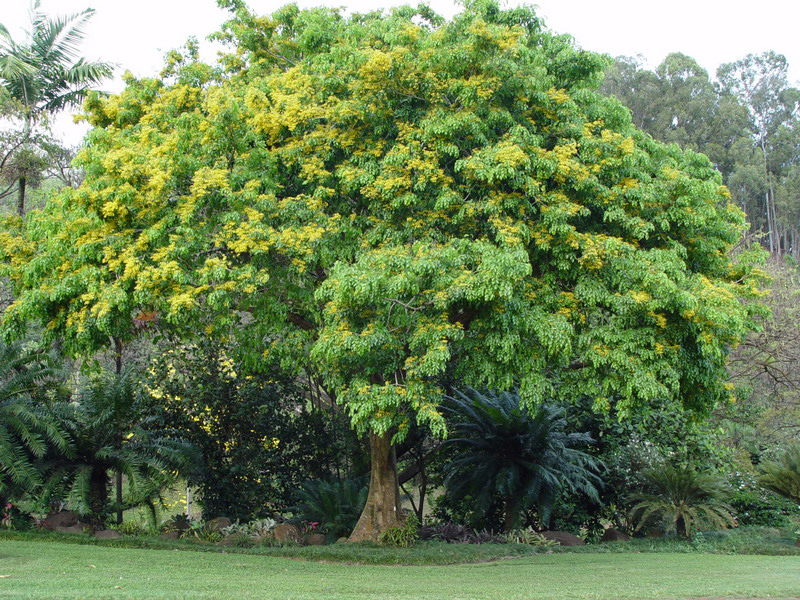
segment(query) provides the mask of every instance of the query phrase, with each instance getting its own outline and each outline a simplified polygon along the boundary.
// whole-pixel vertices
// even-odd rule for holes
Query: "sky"
[[[761,0],[754,2],[739,0],[540,0],[534,3],[550,31],[570,34],[581,48],[612,55],[642,56],[647,67],[654,68],[671,52],[679,51],[692,57],[712,75],[720,64],[737,60],[749,54],[773,50],[786,56],[790,66],[790,81],[798,86],[800,78],[800,2],[789,0]],[[81,53],[90,60],[102,60],[117,64],[116,78],[102,86],[106,91],[119,92],[123,86],[120,76],[127,69],[137,76],[154,76],[160,71],[164,53],[183,44],[190,35],[202,40],[225,20],[227,13],[216,6],[216,0],[41,0],[39,9],[49,15],[68,15],[92,6],[96,11],[87,29]],[[17,40],[23,41],[30,4],[28,0],[0,0],[0,20]],[[416,4],[416,0],[297,0],[300,7],[325,6],[345,7],[348,12],[361,12],[408,3]],[[69,144],[78,145],[86,127],[73,124],[69,115],[63,115],[55,125],[55,134]],[[258,14],[269,14],[286,2],[271,0],[249,0],[248,5]],[[443,16],[451,16],[460,10],[452,0],[431,0],[427,3]],[[215,49],[207,44],[204,56],[206,60],[214,60]],[[509,0],[508,5],[519,4],[518,0]]]

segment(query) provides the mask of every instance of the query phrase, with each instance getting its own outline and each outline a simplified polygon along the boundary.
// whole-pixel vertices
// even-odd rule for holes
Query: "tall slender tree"
[[[791,164],[797,162],[797,135],[800,113],[800,91],[788,85],[788,63],[783,55],[770,51],[757,55],[751,54],[740,60],[722,65],[717,73],[723,93],[736,97],[747,110],[750,120],[752,136],[760,157],[763,198],[762,212],[766,223],[767,242],[771,254],[782,254],[787,245],[784,239],[787,233],[780,228],[781,220],[777,212],[777,189]]]
[[[15,41],[5,25],[0,24],[0,83],[10,98],[16,101],[21,108],[22,128],[18,153],[31,152],[30,143],[35,129],[42,124],[46,117],[66,109],[79,106],[89,90],[111,75],[113,67],[109,63],[97,61],[93,62],[79,56],[79,44],[84,39],[86,25],[94,13],[92,8],[70,15],[51,18],[39,10],[40,2],[35,0],[30,11],[30,30],[26,32],[26,40],[19,42]],[[21,217],[25,212],[25,198],[29,175],[23,170],[18,170],[17,183],[17,212]]]

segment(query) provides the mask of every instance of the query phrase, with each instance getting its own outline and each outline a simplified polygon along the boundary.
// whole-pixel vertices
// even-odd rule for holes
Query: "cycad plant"
[[[635,530],[638,531],[647,524],[660,524],[666,531],[688,538],[700,526],[723,529],[736,526],[732,507],[723,499],[729,494],[725,483],[714,473],[701,473],[689,468],[677,468],[670,465],[664,465],[657,468],[650,469],[642,473],[643,491],[630,496],[629,500],[633,505],[630,510],[631,521],[636,524]]]
[[[795,502],[800,503],[800,444],[792,445],[778,460],[761,463],[761,474],[758,479],[759,484],[770,490]]]
[[[102,374],[92,379],[79,394],[77,401],[52,406],[51,410],[69,435],[74,447],[74,453],[70,455],[55,452],[48,455],[45,460],[46,479],[44,489],[45,498],[56,497],[65,498],[95,526],[101,526],[112,508],[109,501],[110,472],[120,472],[127,478],[128,494],[119,510],[143,504],[152,504],[162,490],[172,484],[179,475],[187,470],[195,456],[191,445],[159,428],[152,418],[142,414],[132,371],[124,371],[120,374]]]
[[[445,443],[456,448],[457,456],[448,466],[445,481],[447,493],[459,497],[472,496],[481,510],[486,510],[495,498],[500,497],[504,505],[504,529],[508,532],[519,526],[521,513],[536,505],[542,525],[547,526],[555,499],[562,490],[585,494],[593,500],[598,501],[597,488],[601,483],[598,473],[603,463],[576,447],[590,445],[594,440],[586,433],[567,433],[564,409],[544,404],[530,412],[522,405],[518,394],[510,392],[484,394],[469,388],[466,393],[456,392],[455,397],[446,398],[443,408],[450,420],[450,437]]]
[[[55,420],[39,408],[32,398],[46,384],[52,380],[55,372],[47,356],[31,352],[25,352],[19,343],[7,344],[0,343],[0,499],[36,490],[42,481],[36,463],[51,446],[64,455],[69,455],[72,451],[68,438]]]
[[[297,493],[298,503],[294,510],[299,518],[305,521],[318,523],[321,530],[331,537],[336,538],[347,535],[353,530],[366,502],[367,494],[366,478],[361,478],[332,481],[315,480],[306,482]]]

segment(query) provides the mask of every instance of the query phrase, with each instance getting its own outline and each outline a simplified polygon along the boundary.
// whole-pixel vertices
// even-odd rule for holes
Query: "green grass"
[[[487,563],[444,566],[386,566],[319,563],[267,556],[164,550],[143,550],[60,543],[9,540],[7,536],[0,546],[0,598],[29,599],[215,599],[276,598],[298,600],[314,598],[336,599],[421,599],[428,600],[507,599],[674,599],[704,597],[788,598],[800,595],[800,566],[797,557],[654,553],[552,553]]]

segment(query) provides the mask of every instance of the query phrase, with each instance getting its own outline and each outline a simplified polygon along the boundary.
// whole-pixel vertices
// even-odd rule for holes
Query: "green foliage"
[[[403,520],[402,525],[389,528],[382,532],[378,539],[379,544],[386,546],[404,548],[412,547],[418,538],[418,532],[419,522],[417,518],[414,514],[407,514]]]
[[[364,478],[330,481],[317,480],[305,482],[297,492],[297,505],[294,509],[298,518],[304,521],[319,523],[320,530],[333,539],[348,535],[353,529],[364,507],[367,496],[367,486]]]
[[[277,523],[274,519],[266,518],[254,520],[246,523],[235,522],[220,531],[225,536],[233,534],[241,534],[250,537],[264,537],[270,533]]]
[[[795,444],[788,449],[775,461],[764,462],[760,465],[761,473],[758,479],[759,484],[776,493],[800,504],[800,444]]]
[[[759,526],[784,528],[791,527],[795,521],[800,520],[800,505],[795,501],[781,497],[759,485],[754,476],[747,474],[738,474],[734,482],[735,486],[730,496],[729,503],[735,512],[737,523],[740,527]]]
[[[34,398],[40,401],[45,399],[42,392],[56,378],[52,357],[23,348],[19,343],[5,344],[0,342],[0,501],[4,504],[6,499],[37,491],[42,482],[36,462],[52,447],[69,456],[74,450],[66,433],[52,417],[45,412]]]
[[[221,540],[223,536],[223,534],[215,528],[209,527],[207,523],[202,521],[191,521],[188,533],[201,542],[217,542]]]
[[[153,528],[147,525],[134,520],[127,520],[122,523],[110,525],[110,528],[115,530],[123,535],[134,536],[143,536],[152,535],[153,531]]]
[[[457,447],[457,454],[447,468],[446,493],[458,496],[472,495],[480,508],[487,509],[497,496],[505,505],[504,527],[509,530],[519,523],[520,514],[535,505],[545,527],[549,522],[554,501],[562,490],[575,494],[584,494],[596,500],[600,479],[597,474],[603,463],[574,447],[589,444],[594,440],[586,433],[566,433],[566,422],[563,409],[543,404],[529,414],[516,393],[483,394],[471,389],[446,400],[443,410],[451,417],[451,436],[445,443]]]
[[[664,464],[658,468],[646,471],[641,475],[645,491],[631,495],[629,500],[633,505],[630,510],[631,519],[635,522],[637,531],[648,524],[662,526],[668,531],[689,538],[694,530],[702,526],[724,529],[729,526],[736,527],[736,522],[731,513],[733,509],[726,501],[730,491],[718,475],[710,473],[699,473],[690,468],[677,468]]]
[[[203,463],[189,476],[193,485],[197,485],[205,519],[224,515],[234,520],[247,521],[285,510],[294,503],[296,491],[305,480],[341,475],[347,477],[354,471],[363,473],[363,451],[341,415],[334,408],[312,408],[299,384],[277,374],[248,373],[244,365],[229,356],[234,353],[230,347],[208,340],[199,340],[196,344],[173,345],[153,361],[148,379],[149,408],[200,450]]]
[[[341,16],[337,11],[285,9],[257,19],[239,4],[221,36],[235,47],[219,72],[185,59],[168,81],[130,79],[122,95],[88,101],[89,120],[95,127],[79,159],[88,176],[80,190],[64,192],[27,226],[28,254],[8,270],[18,295],[4,317],[5,329],[17,332],[24,322],[41,319],[71,352],[85,352],[130,329],[132,317],[143,311],[186,331],[235,336],[243,356],[258,364],[265,353],[296,369],[307,365],[335,393],[359,431],[394,432],[400,441],[411,419],[441,434],[445,426],[436,409],[445,372],[468,385],[508,388],[517,380],[526,403],[587,394],[601,411],[613,404],[626,417],[665,397],[702,412],[727,395],[722,375],[728,346],[748,331],[751,306],[738,301],[756,293],[750,267],[727,257],[745,225],[706,157],[660,145],[634,129],[623,107],[592,92],[606,60],[547,33],[530,8],[503,9],[481,2],[445,23],[428,9],[397,8],[386,15]]]
[[[42,490],[44,500],[67,499],[74,509],[88,516],[93,524],[100,526],[113,508],[124,509],[157,502],[161,491],[173,484],[178,476],[186,473],[196,456],[192,446],[158,424],[147,412],[136,385],[137,374],[129,370],[118,374],[102,373],[91,378],[81,390],[74,402],[52,402],[46,407],[49,413],[66,433],[74,450],[68,454],[53,449],[42,458],[41,468],[45,471],[45,484]],[[109,475],[111,471],[124,474],[128,483],[128,492],[120,508],[110,505],[108,495],[110,482]]]
[[[22,128],[8,145],[0,141],[0,161],[3,179],[13,183],[0,197],[12,192],[14,182],[18,191],[17,214],[24,216],[26,187],[37,187],[46,168],[56,161],[56,156],[49,153],[57,146],[52,139],[35,132],[37,124],[45,123],[48,117],[64,109],[79,106],[91,88],[111,75],[113,68],[109,63],[93,62],[78,56],[78,46],[84,35],[84,29],[94,10],[88,9],[70,16],[51,18],[39,11],[39,1],[35,0],[31,10],[31,26],[24,42],[16,42],[6,27],[0,23],[0,88],[4,92],[0,101],[14,103],[13,114],[22,120]]]
[[[548,547],[557,546],[559,543],[546,537],[529,527],[525,529],[516,529],[506,533],[504,537],[507,543],[524,544],[539,547]]]

